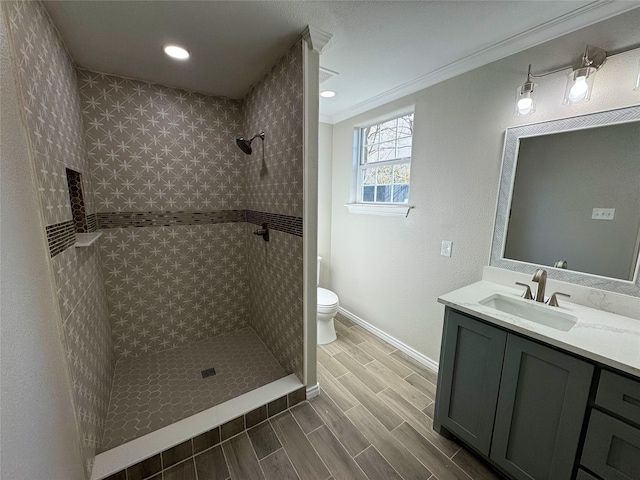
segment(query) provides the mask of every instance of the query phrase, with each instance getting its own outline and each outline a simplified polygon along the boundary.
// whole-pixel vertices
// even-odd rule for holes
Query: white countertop
[[[480,304],[480,301],[497,293],[523,301],[521,297],[522,289],[510,287],[486,281],[481,281],[440,296],[437,301],[457,310],[480,318],[488,322],[512,331],[573,353],[636,376],[640,378],[640,321],[619,315],[568,302],[558,297],[559,307],[544,307],[573,315],[578,318],[578,322],[568,331],[562,331],[502,312]]]

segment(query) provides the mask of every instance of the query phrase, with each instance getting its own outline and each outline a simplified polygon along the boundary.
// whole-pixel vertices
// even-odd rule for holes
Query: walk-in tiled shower
[[[76,68],[41,2],[3,2],[10,23],[10,36],[42,209],[59,303],[62,340],[66,349],[78,422],[83,435],[87,468],[97,454],[292,373],[303,379],[303,290],[302,261],[303,169],[303,98],[302,43],[295,44],[241,100],[220,98]],[[90,247],[77,248],[66,170],[72,171],[74,189],[81,186],[85,230],[103,235]],[[264,129],[266,140],[254,142],[252,155],[243,154],[234,141],[237,136],[249,137]],[[269,243],[253,233],[265,221],[271,232]],[[214,368],[216,375],[202,375],[202,371]]]

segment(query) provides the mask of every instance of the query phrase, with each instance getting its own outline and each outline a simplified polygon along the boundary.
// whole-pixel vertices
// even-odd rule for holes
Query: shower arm
[[[265,132],[263,131],[261,131],[261,132],[253,136],[249,141],[250,144],[254,139],[258,137],[262,140],[264,141],[265,136]]]

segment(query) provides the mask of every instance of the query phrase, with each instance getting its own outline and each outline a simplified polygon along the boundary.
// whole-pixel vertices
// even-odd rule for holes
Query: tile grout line
[[[422,465],[426,468],[429,473],[433,476],[435,475],[430,468],[426,465],[425,461],[424,461],[419,458],[405,446],[406,445],[399,440],[394,431],[398,429],[402,424],[390,431],[390,433],[393,435],[400,445]],[[417,434],[427,442],[429,441],[419,432],[416,431]],[[406,420],[402,423],[407,423],[407,425],[411,426]],[[473,480],[471,477],[467,480]],[[445,455],[444,455],[447,459],[449,458]],[[465,474],[467,473],[463,471]],[[427,477],[430,478],[432,477]]]
[[[331,471],[328,467],[327,464],[320,454],[314,446],[312,442],[308,439],[308,434],[304,433],[304,431],[297,420],[293,414],[292,416],[294,420],[305,436],[305,437],[309,443],[309,444],[323,464],[329,473],[329,475],[327,479],[332,477],[332,475]],[[322,421],[323,425],[314,430],[314,431],[322,427],[323,426],[327,426],[322,419],[322,418],[319,419]]]
[[[370,442],[370,446],[366,448],[374,448],[378,453],[387,463],[398,475],[399,477],[404,479],[404,478],[395,468],[389,460],[390,459],[387,459],[381,451],[377,449],[373,443],[369,440],[363,432],[360,432],[364,437],[365,438]],[[404,445],[399,442],[398,442],[402,447],[405,450],[410,454],[412,453],[408,451]],[[366,408],[366,407],[363,406],[364,409],[368,411]],[[388,431],[388,432],[392,434],[392,431]],[[427,470],[431,473],[431,472],[428,468]],[[363,449],[363,452],[359,452],[362,453],[365,451]],[[350,421],[352,420],[350,419],[349,419]],[[375,480],[373,479],[372,479],[370,480]],[[353,408],[355,408],[354,406]],[[375,419],[375,416],[374,417]],[[358,430],[359,432],[359,429]],[[395,435],[394,436],[395,438]]]
[[[463,447],[460,446],[456,452],[450,457],[444,452],[436,445],[415,429],[411,423],[406,417],[401,414],[403,413],[399,413],[399,416],[403,419],[403,423],[407,423],[410,426],[426,441],[439,451],[446,458],[450,460],[452,460],[453,456]],[[402,398],[404,398],[390,386],[386,387],[391,390],[395,393]],[[391,405],[382,398],[378,397],[384,403],[391,408],[393,408]],[[397,426],[394,430],[398,428]],[[465,470],[461,468],[461,470],[463,470],[464,471]]]
[[[332,435],[349,456],[351,458],[355,461],[354,462],[358,468],[363,474],[365,478],[369,478],[356,461],[354,456],[350,455],[348,451],[344,445],[341,441],[332,431],[328,425],[320,418],[323,423],[323,425],[306,434],[307,438],[312,433],[319,429],[324,425]],[[309,441],[312,447],[318,456],[325,465],[330,474],[328,478],[332,478],[333,476],[330,469],[328,468],[326,463],[311,441]],[[311,407],[314,411],[319,416],[317,412],[314,407],[310,404]],[[347,418],[348,422],[351,420]],[[357,429],[357,427],[353,426]]]
[[[264,470],[261,464],[261,459],[258,458],[257,453],[249,436],[247,432],[245,429],[244,433],[247,433],[247,440],[248,440],[251,447],[251,451],[252,451],[256,460],[261,473],[262,473],[263,477],[267,478],[266,477]],[[231,471],[229,468],[230,473],[231,475]],[[272,454],[274,453],[276,452],[272,452]]]
[[[424,413],[422,410],[428,406],[433,402],[432,398],[428,395],[424,393],[417,387],[407,382],[407,386],[415,390],[420,394],[426,397],[430,402],[426,406],[421,408],[408,398],[401,395],[404,399],[421,412]],[[384,370],[389,370],[390,374],[395,375],[395,373],[387,368],[386,366],[378,362]],[[393,387],[385,382],[387,388],[393,388]],[[397,394],[400,395],[400,393],[396,391]],[[405,379],[401,379],[398,375],[401,381]],[[370,372],[374,374],[376,372]],[[381,392],[377,392],[376,395],[379,393]],[[386,388],[382,390],[381,391],[385,390]]]
[[[291,459],[291,458],[284,445],[276,430],[273,426],[271,422],[272,417],[268,419],[268,420],[273,431],[281,445],[281,447],[286,456],[295,472],[298,477],[298,479],[303,480]],[[279,416],[282,412],[278,414]],[[278,415],[274,415],[274,417],[276,416]],[[262,465],[261,468],[262,470]]]
[[[220,444],[219,445],[224,458],[225,464],[229,473],[229,478],[232,478],[233,474],[232,476],[233,473],[226,455],[225,450],[223,447],[223,443],[229,442],[228,441],[228,440],[224,442],[220,442]]]
[[[270,457],[274,455],[281,450],[284,450],[284,448],[281,444],[281,447],[277,449],[265,456],[261,459],[257,460],[260,462],[265,459]],[[255,447],[253,446],[253,442],[251,442],[253,448],[255,453]],[[257,457],[257,453],[256,451],[256,455]]]
[[[198,470],[197,467],[195,459],[195,452],[191,457],[191,458],[193,462],[193,467],[195,476],[195,480],[199,480]],[[193,439],[191,439],[192,451],[193,452],[194,452],[193,447]],[[165,479],[160,479],[163,480]]]
[[[346,412],[353,409],[354,408],[361,405],[358,401],[358,404],[351,407],[345,411],[343,411],[336,405],[337,408],[340,409],[347,419],[354,427],[356,430],[362,434],[364,438],[366,438],[355,425],[346,415]],[[326,391],[325,393],[330,399],[334,404],[335,402],[327,392]],[[311,406],[318,415],[319,415],[317,410],[314,405],[310,403]],[[337,436],[336,438],[341,445],[346,449],[343,444]],[[328,425],[325,424],[330,431],[332,431],[331,430]],[[356,456],[363,452],[361,451],[356,455]],[[366,447],[363,451],[367,449],[369,447]],[[355,456],[353,456],[351,457],[355,459]],[[373,445],[371,444],[371,442],[369,446]],[[368,438],[367,441],[369,441]],[[367,476],[366,473],[365,476]],[[324,424],[324,419],[323,422]],[[311,431],[310,433],[312,433]],[[357,399],[356,400],[357,402]],[[321,419],[322,421],[322,418]],[[347,452],[348,454],[348,451]]]
[[[383,458],[390,468],[396,472],[400,478],[404,478],[395,468],[384,455],[380,450],[378,450],[373,444],[369,444],[371,445],[365,449],[362,453],[369,448],[372,448],[377,451],[378,454]],[[406,450],[406,448],[401,444],[404,449]],[[372,480],[377,480],[375,479],[369,479]],[[367,477],[369,478],[368,475]],[[359,453],[358,455],[360,455]],[[364,437],[364,434],[363,435]],[[365,437],[366,439],[366,436]],[[430,473],[430,470],[429,471]]]

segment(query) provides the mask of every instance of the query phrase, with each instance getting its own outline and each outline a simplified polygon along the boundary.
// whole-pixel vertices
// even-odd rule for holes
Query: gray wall
[[[608,48],[606,38],[612,32],[634,32],[626,41],[630,46],[640,41],[637,25],[640,20],[640,9],[605,21],[597,31],[587,28],[469,72],[334,125],[333,132],[332,211],[330,286],[338,295],[342,306],[435,362],[439,357],[443,307],[437,303],[437,296],[482,279],[482,267],[488,264],[500,172],[504,133],[507,127],[632,105],[640,102],[640,93],[632,90],[638,68],[638,50],[611,57],[598,73],[590,102],[570,107],[561,104],[567,75],[560,73],[540,80],[540,95],[536,113],[528,117],[514,117],[514,91],[525,80],[528,63],[540,69],[567,64],[575,58],[557,53],[570,50],[578,57],[587,42]],[[344,206],[350,198],[354,128],[406,108],[415,105],[415,130],[409,203],[416,205],[407,218],[383,217],[349,214]],[[450,259],[439,255],[442,240],[453,240],[453,254]]]
[[[0,102],[2,109],[0,128],[1,147],[0,152],[0,242],[2,246],[0,257],[0,307],[1,371],[0,460],[3,480],[43,479],[62,480],[81,480],[85,478],[81,453],[82,437],[74,416],[71,381],[67,373],[57,302],[53,285],[47,244],[41,224],[42,214],[38,200],[37,186],[27,143],[11,60],[4,16],[0,14],[0,45],[1,51]]]
[[[640,223],[640,122],[522,139],[519,150],[505,253],[505,258],[552,266],[558,260],[567,260],[569,269],[604,276],[631,280],[633,275]],[[616,208],[613,221],[591,219],[593,208]]]

